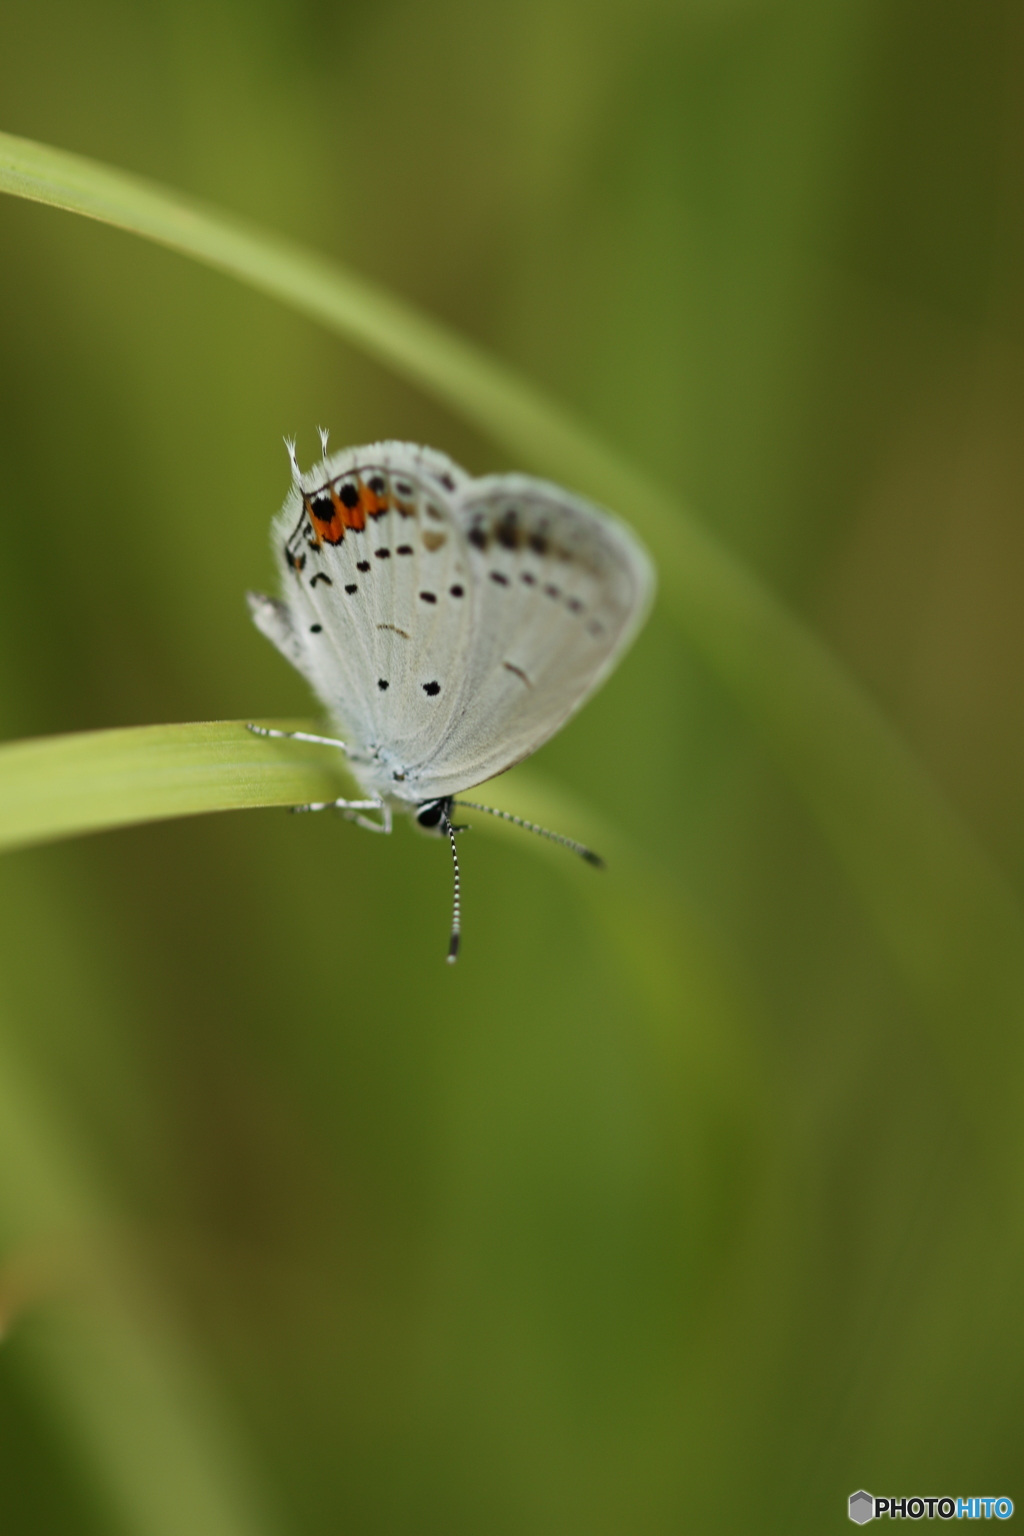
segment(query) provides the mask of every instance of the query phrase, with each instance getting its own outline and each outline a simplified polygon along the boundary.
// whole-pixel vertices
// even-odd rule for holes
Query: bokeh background
[[[0,863],[0,1258],[0,1520],[9,1536],[168,1532],[620,1533],[842,1531],[849,1492],[1023,1496],[1021,1188],[999,1152],[1019,1137],[1019,1031],[987,1037],[997,1134],[979,1136],[957,1081],[979,1028],[969,1003],[941,1051],[812,824],[747,718],[658,610],[620,672],[535,764],[568,805],[605,821],[635,852],[634,885],[610,869],[602,920],[576,870],[521,842],[475,835],[464,844],[465,956],[445,968],[450,873],[440,844],[267,811],[156,825],[18,853]],[[1013,0],[179,0],[3,0],[1,126],[168,182],[337,255],[489,346],[573,406],[610,444],[666,483],[832,647],[871,693],[1010,882],[1024,878],[1024,603],[1024,21]],[[287,487],[284,432],[312,459],[321,422],[337,446],[392,435],[436,444],[477,472],[516,467],[453,417],[302,319],[221,277],[116,231],[0,199],[0,735],[8,738],[134,723],[308,714],[305,688],[247,622],[243,591],[272,581],[267,526]],[[634,919],[642,871],[674,963]],[[617,947],[607,903],[633,937]]]

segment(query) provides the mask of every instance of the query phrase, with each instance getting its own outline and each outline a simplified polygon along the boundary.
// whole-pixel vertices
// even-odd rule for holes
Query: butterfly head
[[[420,803],[415,810],[415,821],[422,830],[442,836],[447,836],[448,826],[451,822],[451,814],[454,803],[452,797],[438,797]]]

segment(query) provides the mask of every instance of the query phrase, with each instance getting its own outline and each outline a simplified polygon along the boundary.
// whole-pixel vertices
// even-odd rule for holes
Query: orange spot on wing
[[[322,493],[315,505],[309,498],[305,498],[305,506],[318,541],[322,540],[330,544],[338,544],[343,540],[346,526],[344,515],[346,511],[336,494],[331,489],[331,517],[324,516],[325,506]]]
[[[390,510],[390,500],[386,494],[380,495],[369,486],[360,481],[359,489],[360,495],[360,507],[366,516],[375,518]]]
[[[339,501],[338,505],[343,523],[345,528],[351,528],[357,531],[364,531],[366,524],[366,514],[361,496],[359,501],[350,508]]]

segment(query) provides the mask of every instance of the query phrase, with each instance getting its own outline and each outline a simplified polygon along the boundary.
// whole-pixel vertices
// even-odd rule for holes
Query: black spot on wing
[[[499,543],[506,549],[515,550],[519,548],[521,541],[521,530],[519,525],[517,512],[513,509],[508,509],[498,523],[496,529],[496,536]]]
[[[422,685],[424,691],[428,696],[433,697],[440,693],[440,684],[435,680]]]

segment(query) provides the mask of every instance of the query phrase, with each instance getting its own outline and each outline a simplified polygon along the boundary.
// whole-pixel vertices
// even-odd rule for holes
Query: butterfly
[[[394,811],[410,812],[420,828],[448,838],[456,882],[448,962],[458,956],[461,932],[460,879],[453,813],[458,805],[488,812],[561,843],[594,864],[602,861],[585,846],[502,811],[455,797],[523,760],[551,737],[602,683],[637,633],[648,611],[655,585],[652,561],[635,535],[611,514],[553,484],[518,473],[473,477],[438,450],[390,440],[328,455],[328,434],[321,429],[322,464],[303,474],[288,440],[293,485],[272,525],[272,544],[282,579],[282,598],[248,593],[253,622],[308,682],[343,734],[344,740],[251,726],[258,734],[309,741],[342,749],[365,798],[301,806],[296,810],[334,809],[372,831],[391,832]]]

